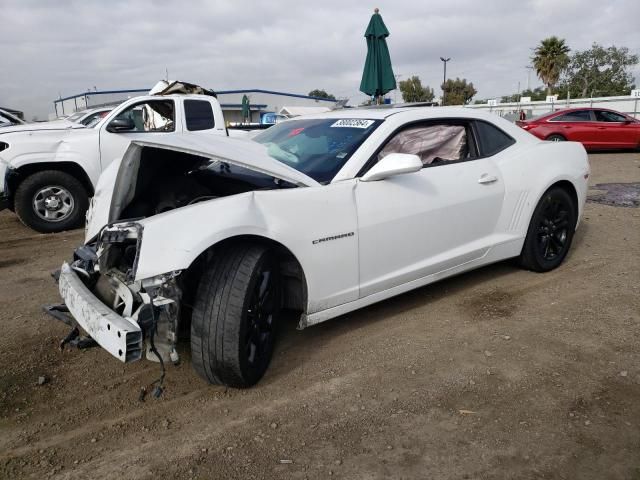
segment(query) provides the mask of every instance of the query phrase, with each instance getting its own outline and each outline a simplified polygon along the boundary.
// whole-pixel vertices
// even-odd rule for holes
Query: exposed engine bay
[[[70,267],[89,290],[102,304],[129,323],[130,329],[118,325],[116,332],[87,332],[91,335],[107,335],[106,342],[110,341],[109,335],[126,336],[126,342],[119,342],[120,338],[112,338],[119,346],[109,351],[125,363],[141,359],[144,351],[147,359],[162,363],[180,361],[176,346],[179,336],[187,336],[192,305],[201,268],[210,258],[213,252],[209,251],[187,271],[174,271],[143,280],[136,280],[136,272],[143,234],[141,219],[197,203],[257,190],[267,190],[297,187],[286,181],[236,165],[188,153],[150,147],[141,147],[130,163],[123,166],[129,182],[121,192],[121,202],[111,206],[117,216],[86,244],[76,249]]]
[[[185,153],[149,147],[144,147],[141,152],[136,174],[132,197],[125,203],[118,217],[123,219],[147,217],[200,202],[256,190],[265,190],[281,188],[291,188],[295,186],[282,180],[245,168],[224,162]]]
[[[146,349],[147,358],[154,361],[169,360],[175,362],[179,360],[175,347],[177,340],[182,292],[176,279],[181,272],[174,272],[142,281],[134,281],[135,267],[143,229],[139,224],[132,222],[105,227],[95,242],[77,248],[70,266],[82,280],[85,286],[105,305],[118,315],[137,323],[147,344]],[[125,351],[120,355],[125,362],[138,360],[142,353],[138,346],[127,344]]]

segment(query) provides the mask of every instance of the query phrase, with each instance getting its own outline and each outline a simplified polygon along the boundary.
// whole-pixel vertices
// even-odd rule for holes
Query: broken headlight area
[[[143,231],[142,226],[133,222],[105,226],[93,241],[76,249],[70,266],[94,296],[113,312],[119,316],[136,323],[140,328],[144,340],[147,360],[160,361],[158,357],[176,363],[179,359],[175,347],[177,342],[182,291],[178,283],[179,271],[172,272],[141,280],[135,280],[139,249]],[[141,352],[137,355],[129,355],[125,361],[135,360],[141,358]]]
[[[143,233],[143,229],[141,225],[134,222],[106,226],[99,234],[96,244],[97,265],[100,272],[113,272],[113,274],[121,276],[126,281],[132,281],[135,277],[138,259],[138,254]]]

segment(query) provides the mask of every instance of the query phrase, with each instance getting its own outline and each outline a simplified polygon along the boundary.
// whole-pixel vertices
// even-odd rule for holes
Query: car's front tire
[[[274,253],[266,246],[247,243],[218,250],[203,275],[198,288],[192,314],[191,334],[192,363],[198,374],[211,383],[243,388],[252,386],[262,378],[271,360],[277,325],[282,305],[280,273]]]
[[[83,225],[88,205],[88,194],[82,183],[75,177],[67,173],[54,170],[45,170],[33,174],[24,179],[17,187],[14,198],[15,211],[21,221],[27,226],[41,233],[53,233],[76,228]]]
[[[565,189],[558,187],[552,187],[544,194],[536,207],[532,216],[523,248],[518,261],[523,268],[538,272],[545,272],[554,269],[560,265],[568,253],[573,237],[577,221],[577,207],[572,197]]]

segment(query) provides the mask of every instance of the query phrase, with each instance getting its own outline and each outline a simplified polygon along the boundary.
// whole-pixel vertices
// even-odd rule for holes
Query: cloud
[[[359,2],[331,0],[313,4],[291,0],[265,2],[251,1],[83,1],[51,2],[43,0],[2,0],[2,41],[0,45],[0,105],[25,110],[29,118],[34,114],[43,118],[53,110],[53,100],[60,95],[66,96],[92,89],[149,88],[169,70],[169,76],[217,89],[264,88],[303,93],[318,87],[357,103],[365,98],[358,90],[366,49],[363,34],[373,7]],[[478,2],[474,0],[449,0],[444,3],[382,0],[377,4],[391,33],[388,41],[395,72],[404,78],[415,74],[438,91],[442,78],[442,55],[453,58],[448,65],[448,77],[464,77],[474,82],[480,98],[509,94],[526,85],[530,52],[542,38],[554,34],[564,38],[573,49],[586,49],[595,41],[605,45],[622,45],[640,54],[640,32],[635,25],[640,15],[640,1],[622,0],[605,4],[591,0],[551,0]],[[540,83],[531,75],[532,86]]]

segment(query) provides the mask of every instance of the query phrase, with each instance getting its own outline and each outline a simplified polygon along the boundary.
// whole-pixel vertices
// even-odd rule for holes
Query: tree
[[[524,97],[531,97],[532,102],[533,101],[539,101],[546,100],[547,93],[543,87],[536,87],[536,88],[532,90],[530,89],[524,90],[521,95]]]
[[[308,96],[332,100],[336,100],[335,96],[331,94],[328,94],[325,90],[319,89],[314,89],[308,93]]]
[[[417,76],[411,76],[410,78],[399,82],[399,88],[402,94],[403,100],[406,102],[431,102],[434,98],[434,93],[433,89],[427,86],[423,87],[420,78]]]
[[[551,95],[552,89],[557,83],[563,71],[566,67],[569,61],[568,53],[570,52],[570,48],[565,44],[565,40],[552,36],[542,40],[540,44],[534,49],[534,55],[531,59],[534,67],[538,76],[547,87],[547,94]]]
[[[577,51],[571,55],[568,66],[564,73],[560,89],[561,98],[566,98],[568,92],[572,98],[583,98],[591,96],[605,96],[628,95],[635,86],[633,82],[633,76],[628,70],[639,63],[638,55],[630,53],[628,48],[612,46],[605,48],[595,42],[589,50]]]
[[[477,92],[473,85],[473,83],[469,82],[465,79],[456,78],[455,80],[451,79],[447,79],[447,81],[441,85],[445,98],[445,105],[459,105],[468,104]]]
[[[516,94],[508,96],[504,96],[500,99],[502,103],[518,102],[521,97],[530,97],[532,101],[537,101],[546,100],[546,91],[542,87],[538,87],[533,90],[530,89],[524,90],[519,94]]]

